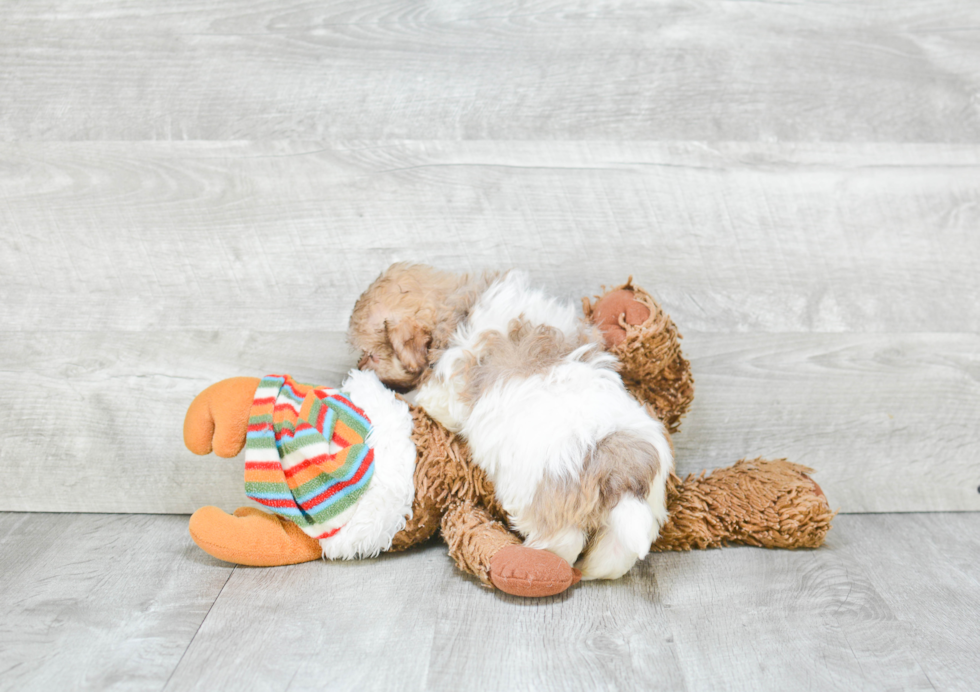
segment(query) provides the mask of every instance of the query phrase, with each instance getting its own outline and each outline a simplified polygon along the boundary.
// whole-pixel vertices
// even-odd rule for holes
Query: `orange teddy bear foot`
[[[295,523],[252,507],[240,507],[231,516],[215,506],[206,506],[197,510],[191,517],[189,524],[190,535],[196,544],[207,553],[219,559],[236,564],[263,567],[295,564],[319,559],[323,554],[318,541],[304,533]]]

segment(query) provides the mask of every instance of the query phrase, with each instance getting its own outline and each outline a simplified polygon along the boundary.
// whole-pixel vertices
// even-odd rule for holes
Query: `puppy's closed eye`
[[[406,371],[413,374],[420,373],[428,364],[428,352],[431,341],[431,333],[413,318],[409,317],[401,320],[395,324],[386,321],[385,326],[388,339],[396,356]]]
[[[357,367],[362,370],[369,368],[375,368],[381,359],[377,355],[371,354],[365,354],[360,360]]]

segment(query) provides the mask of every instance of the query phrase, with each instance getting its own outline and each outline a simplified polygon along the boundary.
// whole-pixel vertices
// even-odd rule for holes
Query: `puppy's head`
[[[446,333],[447,323],[453,322],[452,296],[459,285],[460,277],[423,265],[398,263],[391,266],[376,279],[356,302],[349,325],[349,340],[353,347],[361,352],[360,369],[372,369],[385,384],[398,390],[408,390],[418,384],[429,365],[434,336]]]

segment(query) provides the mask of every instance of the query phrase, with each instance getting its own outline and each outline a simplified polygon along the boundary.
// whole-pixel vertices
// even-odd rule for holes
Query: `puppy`
[[[497,276],[494,272],[475,276],[446,272],[424,265],[397,262],[380,275],[357,300],[349,324],[348,337],[352,346],[363,354],[358,367],[375,371],[379,378],[389,387],[404,392],[414,388],[429,374],[429,367],[447,345],[457,325],[467,314],[477,299]]]
[[[582,320],[573,304],[554,300],[529,287],[526,274],[512,272],[479,280],[457,279],[467,292],[454,311],[443,310],[451,325],[415,319],[420,310],[407,317],[426,327],[419,341],[429,343],[424,358],[432,366],[413,374],[414,363],[406,368],[390,338],[397,329],[375,327],[374,335],[388,334],[388,348],[379,339],[361,362],[375,370],[394,373],[400,383],[421,384],[416,401],[435,418],[467,439],[475,462],[486,471],[495,484],[497,496],[529,546],[549,550],[581,568],[584,578],[619,578],[646,554],[666,519],[665,483],[674,463],[664,427],[628,394],[616,370],[617,359],[601,350],[601,334]],[[445,302],[446,278],[437,272],[439,289],[425,286],[427,270],[401,265],[396,272],[401,287],[420,294],[409,300],[396,296],[397,304],[422,305]],[[359,301],[354,313],[359,325],[370,323],[363,313],[386,313],[384,308]],[[395,310],[382,320],[399,324],[407,319]],[[416,286],[405,280],[405,272],[421,279]]]

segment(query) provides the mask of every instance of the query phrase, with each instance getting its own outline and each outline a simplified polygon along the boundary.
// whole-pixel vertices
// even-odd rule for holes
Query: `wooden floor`
[[[831,690],[975,690],[980,676],[980,513],[848,515],[839,517],[825,547],[808,553],[743,548],[651,556],[620,581],[579,585],[560,597],[527,602],[486,590],[454,568],[438,541],[406,554],[356,562],[317,562],[272,569],[232,567],[211,558],[193,546],[183,516],[0,513],[0,690],[130,689],[135,690],[574,690]]]

